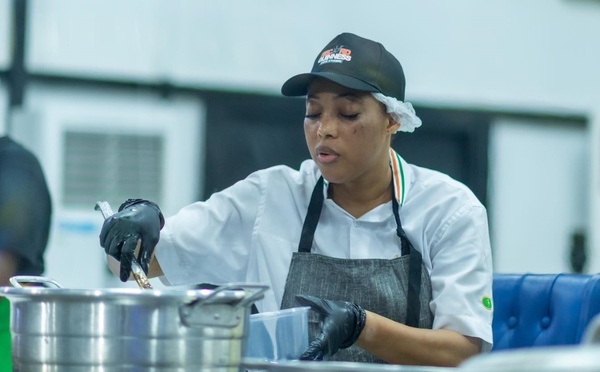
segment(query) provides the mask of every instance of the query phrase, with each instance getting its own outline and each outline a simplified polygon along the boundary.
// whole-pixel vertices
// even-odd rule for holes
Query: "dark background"
[[[295,98],[225,93],[211,93],[202,95],[207,107],[206,166],[204,200],[216,191],[222,190],[256,170],[283,163],[297,170],[302,161],[310,157],[305,141],[303,128],[304,102],[303,98]],[[399,132],[393,142],[394,149],[408,162],[441,171],[464,183],[471,188],[482,203],[487,204],[487,174],[488,134],[492,115],[483,113],[426,108],[416,106],[417,115],[423,120],[423,125],[412,133]]]

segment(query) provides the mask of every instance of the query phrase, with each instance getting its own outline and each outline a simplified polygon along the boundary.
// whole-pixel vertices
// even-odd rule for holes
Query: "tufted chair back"
[[[494,317],[493,321],[494,343],[493,351],[507,349],[553,345],[570,345],[579,343],[588,324],[595,315],[600,313],[600,275],[558,274],[495,274],[493,285],[494,307]]]

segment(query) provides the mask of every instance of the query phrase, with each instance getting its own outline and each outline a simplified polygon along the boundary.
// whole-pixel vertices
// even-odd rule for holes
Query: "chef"
[[[121,262],[114,270],[124,282],[129,278],[134,254],[149,275],[171,285],[236,282],[258,282],[270,284],[271,289],[257,305],[260,312],[309,305],[319,321],[311,326],[312,341],[301,359],[454,366],[473,355],[492,348],[492,266],[486,210],[466,186],[441,173],[409,164],[390,145],[397,131],[411,132],[422,123],[409,102],[405,102],[405,76],[400,62],[379,43],[350,33],[336,35],[316,56],[311,72],[293,76],[281,86],[285,96],[305,96],[304,132],[311,159],[303,162],[298,171],[282,165],[260,170],[204,201],[189,205],[165,220],[155,202],[133,198],[120,205],[119,212],[105,221],[99,239],[107,254]],[[134,252],[139,239],[142,247]]]

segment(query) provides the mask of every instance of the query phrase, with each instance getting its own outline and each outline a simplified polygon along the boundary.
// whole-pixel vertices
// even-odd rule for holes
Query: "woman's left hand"
[[[366,313],[364,309],[357,305],[351,302],[327,300],[305,295],[296,295],[296,302],[303,306],[309,306],[318,313],[322,323],[321,332],[300,357],[300,360],[321,360],[326,357],[330,357],[340,349],[348,348],[355,343],[363,329],[366,321]]]

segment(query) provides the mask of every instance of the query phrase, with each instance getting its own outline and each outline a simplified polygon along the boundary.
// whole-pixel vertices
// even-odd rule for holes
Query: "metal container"
[[[600,344],[600,314],[597,314],[588,324],[583,335],[581,343],[584,344]]]
[[[229,284],[213,290],[154,290],[130,288],[116,289],[65,289],[54,281],[38,277],[13,277],[10,282],[17,286],[0,288],[0,295],[10,299],[11,315],[12,355],[14,371],[135,371],[239,371],[246,345],[250,306],[255,301],[262,298],[267,286],[252,284]],[[22,287],[20,282],[41,282],[47,287]]]
[[[276,363],[267,363],[258,359],[246,358],[243,362],[243,366],[252,372],[458,372],[457,368],[445,367],[423,366],[401,365],[380,364],[349,362],[341,362],[335,361],[331,362],[325,361],[279,361]]]
[[[490,353],[478,355],[468,359],[460,365],[458,369],[467,372],[527,372],[531,371],[550,372],[600,372],[600,345],[596,344],[589,344],[587,345],[550,346],[497,351]]]

